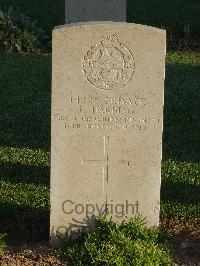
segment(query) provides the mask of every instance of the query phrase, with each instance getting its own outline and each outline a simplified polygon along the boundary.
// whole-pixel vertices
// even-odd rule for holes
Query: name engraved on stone
[[[135,68],[135,64],[133,56],[126,46],[118,41],[118,37],[114,34],[108,33],[101,38],[100,42],[93,46],[89,50],[84,57],[82,66],[83,68],[83,72],[86,78],[91,84],[100,89],[106,90],[110,90],[122,87],[126,85],[131,78],[134,72]]]

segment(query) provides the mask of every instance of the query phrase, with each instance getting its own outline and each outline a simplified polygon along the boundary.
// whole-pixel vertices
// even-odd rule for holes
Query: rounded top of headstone
[[[83,22],[73,23],[56,26],[55,26],[53,30],[59,30],[71,27],[84,27],[91,26],[89,27],[95,26],[93,27],[100,25],[117,26],[124,26],[133,28],[138,29],[151,31],[157,33],[166,34],[166,30],[150,26],[140,24],[132,23],[122,22],[104,21],[90,21],[88,22]]]

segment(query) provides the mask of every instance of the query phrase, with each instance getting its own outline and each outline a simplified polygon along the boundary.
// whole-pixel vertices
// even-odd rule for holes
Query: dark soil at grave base
[[[200,219],[192,220],[181,219],[179,220],[172,218],[174,219],[165,219],[161,220],[160,226],[161,230],[167,231],[172,237],[171,243],[170,243],[173,260],[175,264],[175,265],[186,266],[200,266]]]
[[[172,219],[163,219],[160,224],[160,229],[168,232],[173,237],[170,243],[174,265],[179,266],[200,266],[200,220]],[[48,242],[46,241],[42,243],[31,244],[31,243],[22,245],[22,241],[14,243],[12,240],[12,246],[8,246],[7,250],[5,253],[5,255],[0,258],[0,266],[49,266],[47,265],[56,266],[65,266],[68,264],[53,256],[53,250],[49,246]],[[25,239],[24,243],[27,241]]]
[[[18,248],[14,247],[10,247],[0,259],[0,266],[67,266],[67,264],[61,260],[52,255],[52,250],[53,249],[49,248],[48,243],[40,243],[40,244],[29,246],[30,247],[25,246]]]

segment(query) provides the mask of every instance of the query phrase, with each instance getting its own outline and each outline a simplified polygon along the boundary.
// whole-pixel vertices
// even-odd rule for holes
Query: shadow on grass
[[[171,64],[168,64],[166,70],[165,96],[164,119],[163,148],[163,160],[171,159],[179,161],[194,162],[200,161],[200,125],[199,121],[200,113],[200,81],[199,76],[200,70],[200,66]]]
[[[196,185],[192,185],[187,183],[186,184],[180,183],[174,183],[170,181],[164,180],[162,180],[161,195],[161,199],[162,203],[167,202],[185,204],[189,204],[198,205],[200,201],[200,186]]]
[[[42,208],[34,208],[23,206],[18,206],[15,204],[12,205],[3,203],[5,204],[0,204],[1,216],[0,231],[6,233],[8,242],[12,245],[28,243],[29,242],[33,243],[34,242],[40,242],[48,240],[49,236],[49,230],[50,226],[49,221],[49,210]]]
[[[38,55],[0,54],[0,82],[1,86],[0,95],[1,99],[0,112],[0,146],[9,147],[21,147],[38,148],[48,150],[50,149],[50,121],[51,113],[50,115],[51,89],[51,61],[50,56]]]
[[[0,163],[0,179],[3,181],[8,181],[14,183],[19,183],[17,182],[24,183],[28,183],[49,185],[50,168],[46,166],[27,166],[19,164],[4,163]]]

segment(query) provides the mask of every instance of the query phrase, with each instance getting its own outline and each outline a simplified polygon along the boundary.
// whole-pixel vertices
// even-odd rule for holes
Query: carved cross
[[[108,136],[103,136],[103,159],[88,159],[82,158],[82,164],[87,163],[95,163],[102,164],[103,166],[103,183],[106,179],[107,183],[109,180],[109,166],[113,164],[110,161],[110,157],[108,153],[108,149],[109,141],[110,137]],[[121,164],[127,164],[125,165],[130,166],[130,161],[122,160],[120,161],[116,161]]]

